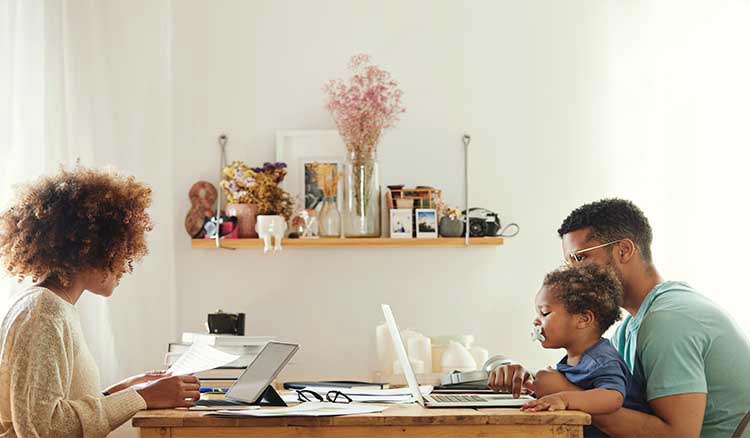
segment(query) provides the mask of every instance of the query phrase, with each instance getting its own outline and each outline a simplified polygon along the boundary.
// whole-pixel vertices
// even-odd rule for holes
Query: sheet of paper
[[[317,386],[305,388],[310,390],[320,395],[324,398],[329,391],[339,391],[349,396],[353,402],[368,403],[413,403],[417,401],[413,397],[409,388],[401,388],[381,390],[380,389],[366,390],[358,389],[352,390],[339,387],[324,387]],[[285,402],[290,403],[299,401],[296,391],[291,391],[286,393],[282,394],[282,398]],[[431,394],[433,386],[420,386],[420,392],[424,395]],[[311,397],[308,393],[308,397]]]
[[[193,345],[167,370],[174,375],[185,375],[195,373],[212,369],[226,365],[238,359],[240,356],[225,353],[207,345]]]
[[[309,402],[307,403],[302,403],[296,406],[284,408],[263,408],[255,410],[235,410],[231,411],[227,410],[214,412],[206,415],[229,416],[275,417],[286,416],[334,416],[347,415],[366,414],[380,412],[387,408],[383,406],[368,405],[355,403],[346,404],[323,402]]]

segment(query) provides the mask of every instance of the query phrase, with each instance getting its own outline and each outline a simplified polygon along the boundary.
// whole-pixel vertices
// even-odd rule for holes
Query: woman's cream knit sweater
[[[78,313],[75,307],[46,288],[34,287],[13,305],[0,326],[0,437],[103,437],[129,419],[138,411],[146,408],[145,402],[135,390],[127,389],[105,397],[100,391],[99,372],[83,337]]]

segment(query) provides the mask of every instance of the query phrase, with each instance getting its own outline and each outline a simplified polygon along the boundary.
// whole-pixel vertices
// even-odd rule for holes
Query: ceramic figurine
[[[287,226],[285,218],[279,215],[257,215],[256,230],[259,237],[264,240],[264,253],[268,253],[272,250],[275,252],[281,250],[281,241],[285,234]],[[272,248],[272,238],[274,242],[274,244]]]

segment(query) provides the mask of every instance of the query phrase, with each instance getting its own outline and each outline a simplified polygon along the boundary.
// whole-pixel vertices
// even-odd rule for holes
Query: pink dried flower
[[[402,92],[395,81],[388,72],[370,63],[370,57],[365,54],[357,54],[351,58],[349,68],[354,74],[347,82],[340,79],[332,80],[325,84],[324,90],[327,95],[326,109],[330,112],[345,143],[348,151],[360,159],[374,153],[383,130],[393,126],[399,121],[399,115],[406,111],[401,102]]]

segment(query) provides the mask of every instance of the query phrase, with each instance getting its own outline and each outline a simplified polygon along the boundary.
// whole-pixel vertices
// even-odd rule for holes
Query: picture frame
[[[293,198],[301,200],[304,208],[317,208],[322,198],[322,193],[313,179],[309,164],[314,162],[325,163],[337,166],[337,171],[342,173],[346,148],[337,130],[279,130],[276,134],[276,161],[287,163],[287,175],[281,185]],[[336,198],[338,205],[341,200],[341,182],[339,182]]]
[[[437,238],[438,234],[437,213],[436,209],[416,209],[415,212],[416,234],[417,238]]]
[[[412,231],[413,209],[390,209],[390,238],[412,238]]]

